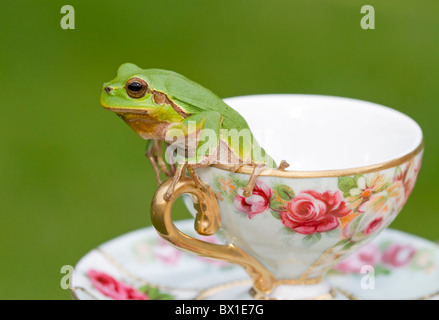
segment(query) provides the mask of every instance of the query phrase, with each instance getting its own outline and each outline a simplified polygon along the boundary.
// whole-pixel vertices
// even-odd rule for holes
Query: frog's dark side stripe
[[[166,104],[171,106],[182,118],[186,118],[190,116],[190,114],[186,113],[183,109],[173,102],[165,93],[154,90],[152,92],[154,101],[157,105],[161,105]]]

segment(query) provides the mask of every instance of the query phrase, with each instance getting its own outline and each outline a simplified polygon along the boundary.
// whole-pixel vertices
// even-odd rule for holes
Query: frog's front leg
[[[206,184],[199,178],[194,169],[196,167],[201,167],[209,165],[211,161],[211,156],[214,155],[218,148],[220,136],[220,129],[222,121],[221,115],[215,111],[208,111],[190,116],[180,123],[173,125],[170,129],[169,138],[167,135],[167,141],[174,141],[170,137],[179,139],[185,137],[185,147],[186,151],[184,155],[178,154],[176,158],[177,164],[172,182],[165,194],[163,198],[167,201],[171,198],[176,184],[187,167],[190,175],[200,188],[206,188]]]
[[[149,160],[154,170],[156,178],[157,183],[160,184],[162,183],[160,176],[160,173],[163,172],[166,176],[170,177],[174,175],[168,170],[168,169],[163,159],[161,147],[161,140],[147,140],[147,146],[145,154]]]
[[[155,152],[157,156],[157,162],[160,169],[167,177],[172,177],[173,175],[172,170],[170,171],[167,166],[163,159],[162,150],[162,146],[161,148],[162,142],[161,140],[157,140],[157,142],[155,148]]]
[[[184,156],[188,162],[188,164],[198,164],[204,161],[217,150],[220,139],[220,130],[222,122],[222,117],[217,111],[205,111],[185,118],[182,122],[172,125],[168,130],[166,134],[166,141],[172,141],[171,144],[174,143],[181,144],[183,140],[185,145],[184,146],[187,152]]]
[[[160,176],[160,170],[157,164],[156,156],[154,152],[154,145],[156,141],[154,140],[149,140],[148,139],[147,144],[145,155],[148,159],[150,162],[151,166],[152,166],[155,173],[157,183],[160,185],[162,182]]]

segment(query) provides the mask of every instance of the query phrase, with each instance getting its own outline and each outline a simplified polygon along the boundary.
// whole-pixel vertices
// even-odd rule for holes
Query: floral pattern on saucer
[[[71,281],[73,294],[76,299],[139,300],[192,299],[200,296],[206,289],[248,278],[246,274],[240,267],[185,253],[173,248],[161,239],[153,228],[145,228],[122,236],[108,242],[84,256],[77,265]],[[355,253],[336,265],[326,276],[331,285],[362,299],[413,299],[427,297],[439,291],[439,246],[421,238],[393,230],[385,230],[381,235]],[[375,271],[375,289],[365,290],[361,288],[361,278],[365,276],[361,270],[364,265],[372,266]],[[195,237],[192,220],[177,222],[179,229]],[[213,237],[202,237],[204,241],[221,242]]]
[[[395,270],[402,268],[406,268],[414,272],[423,272],[427,274],[435,271],[437,267],[434,258],[435,251],[427,248],[417,248],[409,243],[397,243],[390,240],[380,243],[370,243],[361,248],[356,252],[346,258],[335,266],[328,274],[362,274],[362,268],[365,266],[373,266],[375,276],[389,275]]]

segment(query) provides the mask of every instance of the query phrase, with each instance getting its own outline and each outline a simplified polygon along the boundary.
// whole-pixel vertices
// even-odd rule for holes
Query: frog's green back
[[[176,103],[181,105],[187,112],[192,114],[210,110],[219,112],[223,118],[223,127],[227,129],[236,129],[241,130],[245,128],[249,128],[247,123],[243,117],[235,110],[222,101],[218,96],[208,89],[193,81],[175,72],[159,69],[147,69],[142,71],[150,82],[149,84],[152,89],[166,93],[170,99]]]
[[[139,72],[146,78],[151,89],[166,93],[169,98],[175,103],[181,107],[190,114],[195,114],[206,111],[215,111],[221,114],[223,119],[222,126],[223,129],[236,129],[238,132],[244,129],[248,129],[251,135],[252,140],[251,145],[247,147],[253,161],[266,163],[274,167],[276,164],[270,156],[266,154],[254,138],[246,121],[239,113],[224,102],[218,96],[208,89],[176,72],[159,69],[146,69]],[[242,149],[238,141],[235,152],[241,153]]]

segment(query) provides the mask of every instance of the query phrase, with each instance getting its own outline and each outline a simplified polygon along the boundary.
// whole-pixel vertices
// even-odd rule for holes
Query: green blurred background
[[[1,109],[0,126],[0,229],[1,252],[0,275],[0,299],[70,299],[69,293],[60,288],[62,265],[73,265],[92,248],[116,236],[149,225],[149,205],[156,187],[152,170],[143,154],[145,143],[116,116],[100,107],[98,98],[102,83],[113,78],[120,63],[131,61],[145,68],[154,67],[175,70],[206,86],[222,97],[264,93],[306,93],[344,96],[376,102],[400,110],[415,119],[423,129],[426,145],[423,167],[415,190],[403,211],[391,227],[435,240],[439,239],[439,211],[438,190],[439,173],[438,106],[439,44],[438,1],[379,0],[300,0],[207,1],[195,0],[130,1],[27,0],[3,3],[0,18],[1,27],[0,74]],[[362,30],[360,8],[367,4],[374,5],[376,13],[376,30]],[[60,28],[61,6],[69,4],[75,8],[76,30],[64,30]],[[179,218],[190,217],[179,202]]]

